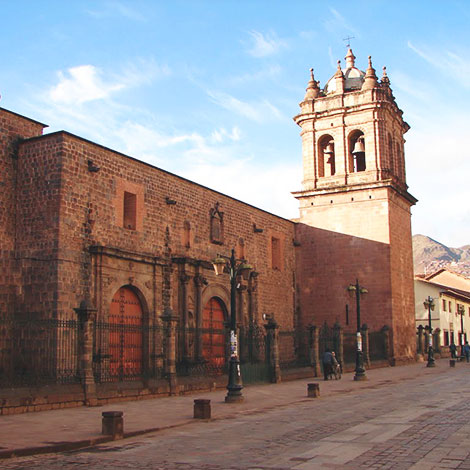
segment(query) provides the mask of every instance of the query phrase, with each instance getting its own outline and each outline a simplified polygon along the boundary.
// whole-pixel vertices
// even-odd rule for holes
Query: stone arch
[[[350,173],[354,173],[361,172],[366,170],[366,160],[365,143],[365,139],[364,132],[360,129],[354,129],[349,133],[348,140],[348,163]],[[363,151],[357,151],[360,147]]]
[[[227,322],[229,317],[228,307],[230,304],[230,291],[228,286],[226,287],[220,284],[210,284],[203,290],[202,295],[202,305],[205,306],[210,299],[210,298],[215,297],[219,298],[225,306],[225,318]],[[228,278],[226,283],[229,283]]]
[[[323,134],[318,140],[318,176],[321,177],[328,176],[332,176],[336,173],[335,154],[335,146],[333,137],[329,134]]]

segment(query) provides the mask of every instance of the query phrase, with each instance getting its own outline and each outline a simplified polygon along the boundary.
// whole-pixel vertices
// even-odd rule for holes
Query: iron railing
[[[70,384],[79,382],[78,365],[79,323],[75,320],[41,318],[39,314],[30,313],[0,318],[0,387],[10,387],[37,386],[53,384]]]

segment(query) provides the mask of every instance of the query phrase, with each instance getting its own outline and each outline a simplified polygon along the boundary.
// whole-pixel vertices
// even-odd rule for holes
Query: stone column
[[[334,326],[334,331],[336,347],[337,359],[340,363],[340,364],[344,365],[344,360],[343,362],[344,357],[343,336],[343,329],[337,321]]]
[[[364,364],[368,367],[370,368],[370,364],[369,343],[369,330],[367,324],[363,324],[361,328],[362,339],[363,345],[363,354]]]
[[[189,334],[188,327],[189,329],[188,312],[188,284],[191,278],[190,276],[183,272],[179,275],[180,301],[180,307],[182,322],[180,326],[181,336],[181,343],[180,343],[183,361],[187,364],[190,362],[189,341]]]
[[[98,402],[93,371],[93,328],[96,317],[97,310],[88,300],[84,300],[80,304],[79,308],[74,309],[78,316],[79,322],[79,371],[81,382],[83,386],[85,400],[85,404],[89,406],[97,406]]]
[[[196,289],[196,303],[195,307],[196,325],[196,351],[195,355],[197,363],[203,361],[203,353],[202,330],[203,325],[202,322],[203,318],[202,293],[203,286],[208,284],[206,279],[201,275],[199,274],[194,277],[194,281]]]
[[[391,356],[390,343],[390,331],[389,327],[386,325],[381,329],[383,336],[383,340],[385,355],[385,359],[388,360],[391,365],[394,365],[393,360]]]
[[[276,383],[280,383],[281,381],[280,360],[279,356],[278,333],[279,325],[272,318],[264,326],[267,332],[267,340],[269,343],[269,350],[270,352],[269,363],[271,370],[271,382]]]
[[[164,309],[164,313],[161,318],[166,325],[166,334],[165,363],[165,372],[168,378],[170,389],[170,395],[176,395],[177,393],[176,359],[176,329],[178,322],[178,316],[173,314],[173,311],[168,307]]]
[[[309,327],[310,333],[310,341],[311,339],[310,350],[311,364],[314,370],[314,376],[318,378],[321,374],[321,370],[319,352],[319,328],[313,325]]]

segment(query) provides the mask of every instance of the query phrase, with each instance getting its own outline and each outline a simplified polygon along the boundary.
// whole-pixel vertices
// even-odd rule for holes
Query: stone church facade
[[[293,193],[300,203],[300,219],[287,220],[67,132],[42,133],[45,125],[5,109],[0,109],[0,154],[1,164],[0,227],[2,279],[0,286],[0,306],[3,354],[0,359],[3,377],[14,379],[15,370],[34,375],[34,367],[69,371],[68,396],[55,400],[73,405],[88,401],[120,399],[138,394],[182,393],[205,387],[211,366],[219,377],[227,358],[227,326],[230,304],[230,285],[227,273],[216,277],[211,261],[218,256],[228,257],[234,248],[237,260],[245,260],[253,267],[247,280],[239,278],[236,293],[242,364],[270,363],[276,343],[276,358],[283,364],[311,365],[312,331],[322,325],[339,325],[346,334],[356,332],[354,303],[346,288],[357,279],[369,290],[362,302],[362,320],[372,332],[388,327],[387,359],[391,364],[415,360],[410,207],[416,200],[407,192],[402,135],[409,129],[394,99],[386,74],[379,82],[370,63],[365,73],[355,67],[353,54],[349,50],[346,63],[321,91],[312,74],[299,114],[294,119],[301,128],[304,174],[301,190]],[[23,358],[15,359],[10,338],[22,337]],[[25,325],[41,322],[35,331],[18,333],[17,318]],[[53,322],[53,341],[45,339],[45,322]],[[49,364],[32,365],[46,348]],[[51,403],[42,398],[28,406],[36,410]],[[263,370],[245,366],[247,373],[262,374]]]

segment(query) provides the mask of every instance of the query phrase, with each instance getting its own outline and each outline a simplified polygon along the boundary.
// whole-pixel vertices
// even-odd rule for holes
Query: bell
[[[325,154],[334,154],[334,150],[333,141],[330,141],[325,148],[323,152]]]
[[[364,141],[362,137],[359,137],[356,141],[353,149],[352,154],[365,153]]]

